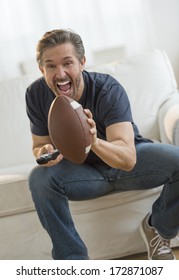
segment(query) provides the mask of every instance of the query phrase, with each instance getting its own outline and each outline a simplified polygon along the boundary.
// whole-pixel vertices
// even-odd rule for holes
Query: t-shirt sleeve
[[[106,94],[104,94],[100,104],[101,107],[99,111],[101,112],[101,120],[102,118],[105,126],[105,127],[120,122],[129,122],[133,123],[133,119],[132,116],[130,103],[127,94],[125,90],[120,84],[116,82],[111,85],[110,86],[106,92]]]
[[[39,101],[36,97],[34,93],[33,95],[27,88],[26,93],[26,111],[30,121],[30,127],[32,134],[36,135],[43,136],[49,135],[47,124],[43,115],[42,109],[41,108],[41,104],[40,106]]]

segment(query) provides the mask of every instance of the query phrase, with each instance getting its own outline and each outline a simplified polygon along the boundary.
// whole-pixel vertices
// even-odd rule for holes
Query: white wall
[[[150,11],[151,20],[153,24],[153,37],[151,40],[151,47],[155,48],[164,49],[167,53],[172,63],[178,83],[179,85],[179,0],[147,0]]]
[[[113,47],[122,46],[126,46],[126,51],[129,56],[137,53],[141,51],[148,51],[154,48],[158,48],[166,51],[173,65],[178,82],[179,80],[179,42],[178,38],[179,14],[179,0],[0,0],[0,66],[0,80],[7,78],[16,76],[21,74],[20,63],[24,61],[35,60],[35,46],[40,37],[48,30],[56,28],[70,28],[79,33],[82,37],[85,45],[88,65],[94,64],[93,56],[93,52]]]

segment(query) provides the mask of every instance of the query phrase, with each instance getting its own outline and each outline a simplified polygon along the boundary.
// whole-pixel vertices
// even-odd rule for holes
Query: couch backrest
[[[1,132],[0,143],[1,150],[0,165],[1,169],[3,167],[21,165],[35,162],[32,153],[32,144],[28,118],[27,117],[25,109],[25,91],[27,87],[35,78],[34,76],[23,76],[17,78],[6,80],[0,82],[0,128]]]
[[[143,136],[153,139],[160,140],[158,124],[158,110],[161,105],[168,99],[172,97],[173,95],[178,94],[176,81],[174,75],[171,64],[165,52],[157,50],[146,53],[141,53],[129,58],[122,63],[117,61],[109,64],[102,65],[96,66],[89,70],[96,71],[110,74],[116,78],[123,86],[127,92],[130,100],[132,109],[133,115],[134,120]]]

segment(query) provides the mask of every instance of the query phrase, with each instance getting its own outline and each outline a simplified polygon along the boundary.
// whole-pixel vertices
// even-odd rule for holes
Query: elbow
[[[129,171],[133,170],[136,164],[136,159],[132,159],[129,161],[128,162],[125,167],[124,171]]]
[[[121,169],[127,172],[128,172],[134,169],[135,166],[137,161],[136,156],[137,155],[132,155],[134,156],[130,156],[130,158],[126,159],[126,162],[125,160],[122,167],[120,162],[119,166],[116,168]]]
[[[134,169],[135,166],[137,162],[137,157],[136,150],[132,150],[131,152],[126,159],[126,162],[124,171],[128,171],[128,172]]]
[[[129,171],[133,170],[135,166],[137,161],[136,154],[135,152],[134,154],[130,156],[130,157],[126,162],[125,171]]]

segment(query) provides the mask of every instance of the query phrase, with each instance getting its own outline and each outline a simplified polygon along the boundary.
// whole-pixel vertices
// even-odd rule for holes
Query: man
[[[88,252],[86,247],[75,228],[68,205],[68,200],[82,200],[94,198],[119,190],[150,189],[164,184],[163,191],[152,207],[152,212],[145,217],[141,224],[141,232],[148,250],[148,258],[158,260],[169,259],[173,260],[175,257],[170,247],[170,239],[178,235],[179,221],[179,148],[171,145],[156,144],[149,140],[142,137],[133,121],[128,97],[123,87],[111,76],[104,74],[88,72],[84,70],[85,62],[85,53],[83,43],[79,35],[69,30],[52,30],[44,35],[37,45],[37,61],[43,76],[28,87],[26,94],[27,111],[30,121],[33,144],[33,153],[36,158],[45,153],[53,152],[55,148],[49,136],[47,121],[49,108],[56,95],[63,95],[68,96],[79,102],[83,107],[91,128],[92,140],[91,150],[84,164],[77,165],[65,159],[61,153],[55,160],[50,161],[44,166],[37,166],[31,173],[29,177],[29,185],[38,215],[43,226],[47,231],[52,241],[53,246],[52,255],[54,259],[89,259]]]

